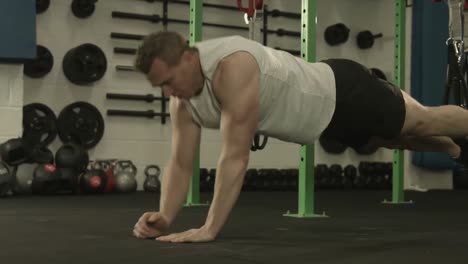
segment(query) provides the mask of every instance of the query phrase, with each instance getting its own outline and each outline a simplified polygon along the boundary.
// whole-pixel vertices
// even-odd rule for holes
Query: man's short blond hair
[[[144,38],[142,44],[138,47],[135,62],[135,68],[139,71],[145,74],[148,74],[155,58],[158,58],[165,62],[169,66],[174,66],[178,64],[184,51],[189,50],[190,48],[186,40],[179,33],[171,31],[160,31],[162,32],[152,33]]]

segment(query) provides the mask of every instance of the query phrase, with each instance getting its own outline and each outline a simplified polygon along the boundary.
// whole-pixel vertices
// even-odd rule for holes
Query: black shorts
[[[399,135],[404,123],[406,112],[404,100],[402,93],[399,88],[387,81],[380,79],[364,66],[356,62],[345,59],[330,59],[322,61],[330,66],[335,74],[336,90],[336,106],[334,114],[330,123],[326,129],[322,132],[322,137],[338,141],[349,146],[358,148],[366,144],[372,136],[390,139]]]

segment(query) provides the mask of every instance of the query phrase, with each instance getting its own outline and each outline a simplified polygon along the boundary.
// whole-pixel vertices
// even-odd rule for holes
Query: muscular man
[[[342,59],[333,59],[312,63],[239,36],[224,37],[197,43],[194,47],[189,47],[186,40],[176,32],[162,32],[148,35],[139,48],[135,64],[137,69],[145,74],[152,86],[161,88],[166,96],[171,96],[170,109],[172,129],[172,149],[163,180],[159,212],[148,212],[142,215],[134,227],[133,234],[139,238],[155,238],[160,241],[181,242],[213,241],[222,229],[240,192],[249,160],[251,140],[256,132],[282,140],[302,144],[312,144],[321,136],[339,141],[350,146],[359,147],[371,144],[381,147],[447,153],[459,161],[466,160],[464,148],[451,139],[463,138],[468,135],[468,111],[458,106],[448,105],[433,107],[423,106],[410,96],[393,85],[376,77],[367,68],[353,61]],[[222,151],[218,161],[214,195],[205,224],[199,228],[169,235],[165,234],[185,202],[193,169],[193,161],[200,143],[201,127],[218,128],[222,136]]]

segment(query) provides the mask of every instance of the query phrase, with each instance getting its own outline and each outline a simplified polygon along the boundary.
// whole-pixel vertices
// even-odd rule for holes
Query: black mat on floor
[[[393,263],[468,263],[468,191],[431,191],[424,193],[406,193],[406,199],[413,199],[416,203],[409,205],[384,205],[380,203],[384,198],[390,198],[391,192],[318,192],[316,202],[318,212],[326,212],[329,218],[301,219],[283,217],[282,214],[288,210],[295,212],[297,207],[296,193],[243,193],[230,219],[217,241],[211,243],[191,244],[172,244],[149,240],[140,240],[131,236],[132,227],[142,213],[157,208],[157,198],[154,194],[138,193],[123,195],[90,196],[14,197],[0,200],[0,258],[3,263],[47,264],[64,263],[199,263],[329,263]],[[173,231],[181,231],[202,225],[206,217],[207,207],[184,208],[173,227]]]

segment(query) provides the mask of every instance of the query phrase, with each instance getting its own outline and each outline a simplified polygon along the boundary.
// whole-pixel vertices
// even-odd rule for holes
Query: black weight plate
[[[50,72],[53,67],[54,62],[54,58],[52,54],[49,49],[41,45],[37,45],[37,54],[35,59],[27,62],[24,65],[23,73],[27,76],[33,78],[41,78]]]
[[[90,103],[78,101],[66,106],[59,114],[57,122],[59,137],[63,143],[71,143],[69,142],[77,143],[83,146],[87,149],[90,149],[98,144],[104,133],[104,129],[105,127],[103,117],[97,108]]]
[[[50,0],[36,0],[36,14],[40,14],[44,12],[48,9],[50,4]]]
[[[84,85],[92,83],[101,79],[105,75],[107,68],[107,60],[104,52],[96,45],[89,43],[85,43],[68,51],[65,55],[62,63],[63,71],[68,80],[73,83],[79,85]]]
[[[39,103],[33,103],[23,106],[23,129],[22,138],[34,146],[39,146],[37,145],[45,146],[49,145],[57,136],[57,130],[56,123],[57,119],[55,113],[47,105]]]
[[[325,137],[320,137],[319,140],[320,144],[325,151],[329,153],[336,154],[340,154],[344,152],[346,150],[347,146],[337,141],[332,140],[324,138]]]
[[[98,0],[73,0],[71,7],[72,11],[72,12],[76,17],[81,18],[86,18],[90,16],[94,13],[95,9],[95,2]]]

